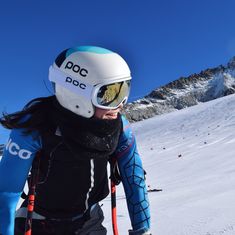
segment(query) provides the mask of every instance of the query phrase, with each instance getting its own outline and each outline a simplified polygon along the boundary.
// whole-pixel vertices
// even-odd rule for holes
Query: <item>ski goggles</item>
[[[95,91],[93,95],[92,102],[95,106],[104,109],[115,109],[119,107],[123,102],[124,105],[127,101],[130,91],[130,80],[126,80],[122,81],[116,82],[110,84],[102,85],[104,84],[96,86]]]
[[[130,92],[130,81],[131,77],[120,78],[116,81],[112,83],[104,83],[96,85],[95,86],[90,84],[86,81],[68,75],[62,72],[57,69],[54,69],[51,65],[49,73],[49,80],[54,83],[58,84],[74,93],[87,99],[91,99],[93,105],[100,108],[105,109],[115,109],[119,107],[122,103],[126,103]]]

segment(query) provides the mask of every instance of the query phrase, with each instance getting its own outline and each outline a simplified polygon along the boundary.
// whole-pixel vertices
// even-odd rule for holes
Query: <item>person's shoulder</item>
[[[27,152],[27,154],[32,154],[38,151],[42,148],[42,140],[41,136],[38,131],[34,130],[29,133],[25,133],[28,131],[24,128],[15,128],[11,130],[8,140],[5,146],[6,146],[6,148],[10,153],[14,155],[21,152]]]
[[[122,135],[127,136],[129,137],[133,135],[132,131],[131,124],[128,120],[125,115],[122,114],[121,116],[122,122]]]
[[[121,117],[123,129],[124,131],[125,129],[130,127],[130,123],[124,114],[121,114]]]
[[[13,136],[15,138],[20,138],[36,140],[37,139],[40,137],[39,131],[35,130],[33,130],[29,132],[27,128],[13,128],[12,130],[11,128],[10,136]]]
[[[119,143],[117,147],[116,154],[117,154],[116,157],[121,159],[124,156],[128,157],[129,155],[133,150],[134,149],[133,146],[135,146],[135,140],[131,127],[131,125],[127,118],[123,115],[121,115],[122,123],[123,125],[121,135],[120,133]]]
[[[13,139],[18,141],[16,142],[23,143],[30,143],[32,144],[37,142],[41,142],[41,136],[39,130],[30,130],[30,132],[27,128],[23,128],[24,127],[20,128],[13,128],[10,133],[10,139]],[[32,114],[26,114],[20,119],[19,123],[23,123],[28,121],[30,119],[31,115]]]

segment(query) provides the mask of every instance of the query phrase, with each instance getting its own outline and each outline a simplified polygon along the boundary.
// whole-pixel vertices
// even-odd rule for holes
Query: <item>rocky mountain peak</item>
[[[166,113],[173,111],[178,110],[195,105],[201,102],[206,102],[217,98],[235,93],[235,55],[225,66],[221,65],[214,68],[209,68],[198,73],[193,74],[187,77],[180,77],[180,78],[152,91],[151,93],[140,99],[131,103],[127,104],[125,108],[124,113],[131,122],[139,121],[145,119],[161,114]]]

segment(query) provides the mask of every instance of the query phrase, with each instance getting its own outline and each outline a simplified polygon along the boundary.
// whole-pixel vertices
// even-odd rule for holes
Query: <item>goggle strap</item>
[[[49,72],[49,80],[58,84],[76,94],[87,98],[90,98],[92,94],[93,86],[85,82],[73,77],[66,74],[56,69],[51,66]]]

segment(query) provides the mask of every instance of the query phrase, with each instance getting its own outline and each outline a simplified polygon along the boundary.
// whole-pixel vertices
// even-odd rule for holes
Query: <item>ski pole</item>
[[[34,209],[34,205],[36,192],[36,186],[38,178],[39,173],[40,157],[40,153],[39,151],[36,155],[32,165],[31,174],[29,181],[29,187],[28,200],[27,211],[27,215],[25,223],[25,234],[23,235],[31,235],[32,233],[32,217]]]
[[[111,199],[112,215],[112,221],[113,233],[114,235],[118,235],[117,219],[116,208],[116,187],[115,183],[111,180]]]
[[[112,219],[112,223],[113,233],[114,235],[118,235],[117,217],[116,210],[116,187],[115,182],[112,180],[112,176],[111,179],[111,207]],[[111,160],[111,173],[112,171],[112,164],[114,164],[113,160],[112,162]]]

